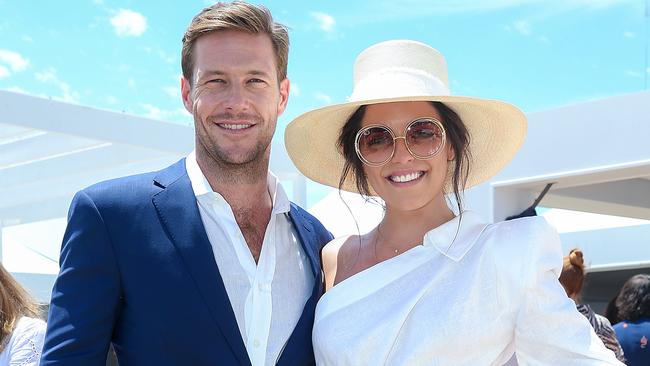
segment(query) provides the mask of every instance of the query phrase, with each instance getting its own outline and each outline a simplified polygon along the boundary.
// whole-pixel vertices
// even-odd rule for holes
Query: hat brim
[[[338,147],[338,139],[342,128],[349,118],[360,106],[393,102],[434,101],[443,103],[457,113],[467,128],[470,137],[469,150],[470,163],[466,189],[489,180],[508,164],[523,143],[527,129],[527,121],[523,112],[511,104],[499,101],[457,96],[411,96],[350,102],[325,107],[304,113],[290,122],[285,131],[285,145],[290,158],[303,175],[316,182],[339,189],[339,183],[345,160]],[[353,173],[349,174],[341,189],[359,194]],[[452,192],[449,172],[445,188],[446,192]],[[371,187],[371,194],[375,194]],[[453,168],[451,163],[450,173]]]

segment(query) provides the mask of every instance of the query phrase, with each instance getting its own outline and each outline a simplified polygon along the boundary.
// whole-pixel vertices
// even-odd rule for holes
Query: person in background
[[[563,267],[559,280],[569,297],[575,301],[578,311],[584,315],[589,321],[596,333],[608,349],[612,350],[619,361],[625,362],[624,352],[616,337],[616,335],[608,319],[595,313],[589,305],[580,303],[582,290],[585,277],[583,252],[578,249],[572,249],[569,254],[563,258]]]
[[[615,324],[619,323],[621,319],[618,316],[618,309],[616,303],[618,297],[618,293],[617,295],[613,297],[607,305],[604,312],[604,316],[609,320],[610,324]]]
[[[618,316],[622,321],[614,325],[614,329],[621,345],[624,351],[628,366],[650,366],[650,275],[644,274],[640,274],[632,277],[624,284],[617,298],[616,305],[618,309]]]
[[[27,292],[0,263],[0,365],[17,365],[34,366],[39,365],[40,356],[43,345],[46,326],[45,322],[39,319],[39,310],[37,305]]]

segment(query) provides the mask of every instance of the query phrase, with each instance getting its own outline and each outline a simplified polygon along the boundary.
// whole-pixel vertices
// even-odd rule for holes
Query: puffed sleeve
[[[19,325],[14,332],[13,336],[15,340],[12,344],[10,351],[9,363],[8,366],[38,366],[43,346],[45,331],[45,323],[38,319],[22,318]]]
[[[542,218],[527,219],[530,231],[529,239],[532,243],[526,243],[527,259],[522,267],[522,283],[521,302],[517,317],[515,333],[515,346],[519,365],[561,365],[565,366],[576,365],[622,365],[610,350],[606,349],[586,318],[578,312],[574,302],[568,298],[558,279],[562,269],[562,253],[558,233]]]

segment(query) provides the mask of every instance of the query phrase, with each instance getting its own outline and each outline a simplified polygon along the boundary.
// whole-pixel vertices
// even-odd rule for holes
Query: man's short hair
[[[270,38],[275,52],[278,83],[287,77],[289,39],[287,27],[274,21],[270,12],[265,6],[255,5],[240,1],[235,1],[230,3],[219,2],[202,10],[199,14],[195,16],[185,32],[183,39],[181,66],[184,77],[192,84],[194,64],[193,55],[193,47],[197,39],[203,35],[216,31],[227,30],[235,30],[247,32],[253,34],[267,34]]]

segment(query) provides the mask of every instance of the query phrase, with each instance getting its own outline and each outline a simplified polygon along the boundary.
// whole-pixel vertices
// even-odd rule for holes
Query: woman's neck
[[[379,243],[404,246],[401,250],[407,250],[421,243],[424,236],[427,232],[453,219],[455,215],[444,202],[443,204],[434,205],[427,205],[417,210],[403,211],[392,209],[388,206],[384,217],[378,227]]]

